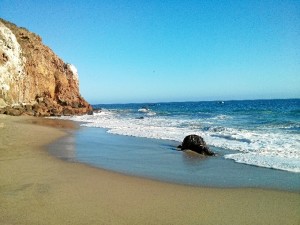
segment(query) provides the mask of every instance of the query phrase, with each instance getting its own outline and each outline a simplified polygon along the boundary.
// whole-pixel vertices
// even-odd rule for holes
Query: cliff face
[[[65,63],[49,48],[42,43],[42,38],[24,28],[20,28],[15,25],[4,20],[0,19],[0,113],[15,115],[25,114],[39,116],[51,116],[79,114],[84,114],[92,112],[92,108],[83,98],[79,92],[79,83],[77,69],[73,65]]]

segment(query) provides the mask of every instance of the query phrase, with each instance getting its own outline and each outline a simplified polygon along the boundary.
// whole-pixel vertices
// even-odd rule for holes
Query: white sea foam
[[[287,161],[287,158],[283,155],[278,154],[274,152],[269,152],[265,153],[243,153],[231,154],[225,155],[225,158],[230,159],[232,159],[237,162],[262,167],[277,169],[284,170],[292,172],[300,173],[300,162],[299,157],[293,158],[289,155]]]
[[[138,109],[138,112],[147,113],[148,111],[148,109],[144,108],[140,108],[142,109]]]
[[[217,126],[212,126],[211,120],[198,120],[178,119],[156,116],[148,116],[143,119],[137,119],[129,117],[124,117],[117,112],[104,110],[99,113],[94,113],[94,115],[67,117],[69,119],[77,121],[84,122],[83,126],[92,127],[99,127],[108,129],[109,133],[115,134],[150,138],[174,140],[181,142],[186,135],[191,134],[196,134],[201,135],[208,144],[212,146],[233,150],[234,154],[225,155],[225,158],[234,160],[239,163],[249,164],[264,167],[279,169],[294,172],[300,172],[300,134],[290,134],[279,132],[264,130],[252,130],[240,129]],[[208,129],[201,129],[207,125]],[[219,119],[225,119],[221,115]]]
[[[154,112],[149,112],[148,111],[147,116],[155,116],[157,114]]]
[[[221,115],[223,114],[219,115],[218,115],[210,119],[213,120],[224,120],[231,119],[233,118],[227,115]]]

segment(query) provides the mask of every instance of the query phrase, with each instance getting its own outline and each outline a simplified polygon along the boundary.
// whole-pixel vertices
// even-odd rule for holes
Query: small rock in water
[[[188,150],[188,149],[196,152],[200,154],[210,156],[214,156],[215,154],[214,152],[210,151],[208,147],[202,137],[192,134],[194,135],[189,135],[185,137],[181,145],[177,146],[182,150]]]

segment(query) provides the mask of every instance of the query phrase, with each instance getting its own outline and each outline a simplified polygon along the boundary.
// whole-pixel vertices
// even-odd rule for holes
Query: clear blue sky
[[[235,0],[231,1],[171,0],[127,1],[101,0],[97,1],[85,0],[80,1],[62,0],[52,1],[42,0],[0,0],[0,17],[26,28],[40,35],[46,45],[53,49],[64,61],[74,64],[79,72],[81,93],[91,103],[159,102],[164,101],[187,101],[274,98],[300,98],[300,1],[253,0],[243,1]]]

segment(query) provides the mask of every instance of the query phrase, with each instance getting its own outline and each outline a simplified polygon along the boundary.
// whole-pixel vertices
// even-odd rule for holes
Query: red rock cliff
[[[54,116],[63,115],[84,114],[92,112],[92,108],[79,93],[79,83],[77,69],[73,65],[65,63],[49,48],[42,43],[42,38],[24,28],[18,27],[10,22],[0,19],[0,113],[15,115],[25,114],[39,116]]]

